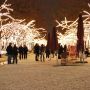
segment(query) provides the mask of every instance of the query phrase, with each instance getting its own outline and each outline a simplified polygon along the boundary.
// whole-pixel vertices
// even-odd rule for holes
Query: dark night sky
[[[89,3],[87,2],[90,2],[89,0],[8,0],[9,3],[12,3],[12,7],[14,10],[15,11],[11,14],[16,18],[26,18],[27,21],[34,19],[36,19],[37,22],[36,25],[42,27],[46,28],[47,30],[51,30],[54,25],[56,24],[54,20],[57,19],[60,21],[64,19],[65,15],[69,20],[75,20],[78,16],[79,12],[83,9],[90,11],[90,9],[89,9],[87,4]],[[0,0],[0,4],[1,3],[5,0]]]

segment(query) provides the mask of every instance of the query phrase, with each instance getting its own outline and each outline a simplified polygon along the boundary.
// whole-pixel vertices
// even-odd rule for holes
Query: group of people
[[[58,49],[58,59],[61,59],[62,56],[67,57],[68,53],[67,52],[67,45],[61,46],[63,45],[59,44]]]
[[[39,44],[35,43],[37,44],[34,46],[35,60],[37,61],[41,60],[39,61],[45,61],[45,55],[46,53],[46,58],[49,58],[50,56],[50,54],[52,54],[54,58],[54,54],[58,54],[58,59],[62,58],[61,57],[61,54],[64,53],[64,54],[67,53],[67,47],[68,46],[64,45],[64,48],[60,43],[56,52],[51,51],[48,47],[48,46],[43,45],[43,43],[40,47]]]
[[[18,54],[19,52],[19,57],[20,61],[22,59],[27,59],[27,55],[28,49],[26,45],[22,46],[22,45],[18,47],[17,47],[15,43],[14,45],[11,43],[10,42],[6,49],[8,58],[7,62],[8,60],[8,64],[10,64],[14,63],[12,64],[16,63],[17,65],[18,62],[18,58],[17,60]]]
[[[54,57],[54,55],[58,55],[58,59],[61,59],[62,57],[66,58],[68,54],[68,50],[67,45],[62,46],[61,44],[58,45],[58,49],[54,52],[52,54],[52,51],[47,47],[49,46],[46,46],[43,44],[40,46],[37,42],[34,47],[35,61],[39,61],[40,60],[42,62],[46,61],[45,60],[45,58],[51,59],[50,58],[51,53]],[[8,61],[7,59],[8,63],[9,64],[14,63],[12,64],[16,63],[17,65],[18,61],[18,59],[17,58],[19,53],[19,58],[20,60],[24,59],[28,59],[27,58],[28,49],[26,45],[22,45],[24,46],[20,45],[18,48],[16,45],[12,45],[12,43],[10,43],[7,47],[6,49],[8,57]],[[89,53],[88,49],[86,49],[85,53],[88,57]],[[46,58],[45,56],[46,54]]]
[[[38,61],[39,61],[40,58],[40,61],[45,61],[45,52],[46,54],[46,58],[49,58],[50,53],[50,49],[46,46],[46,48],[44,44],[43,43],[40,47],[39,44],[36,43],[36,45],[34,47],[35,60]]]

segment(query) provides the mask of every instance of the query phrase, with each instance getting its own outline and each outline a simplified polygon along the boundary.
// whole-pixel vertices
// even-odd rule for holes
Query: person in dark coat
[[[18,63],[17,59],[18,53],[18,49],[16,45],[16,43],[13,48],[13,64],[16,63],[17,64]]]
[[[26,45],[24,45],[23,50],[24,59],[27,59],[27,55],[28,49]]]
[[[49,58],[50,52],[50,48],[49,50],[48,46],[46,46],[46,52],[45,50],[46,54],[46,58]]]
[[[35,60],[38,61],[39,61],[39,58],[40,48],[39,44],[36,43],[34,47]]]
[[[9,47],[8,45],[6,49],[7,53],[8,59],[7,58],[8,64],[11,64],[11,60],[13,56],[12,47],[12,43],[9,43]]]
[[[87,48],[86,47],[85,52],[86,57],[90,56],[89,55],[89,49]]]
[[[0,48],[0,59],[2,57],[1,50]]]
[[[20,45],[18,51],[19,49],[19,58],[20,60],[23,59],[23,47],[24,46]]]
[[[63,52],[67,53],[67,47],[68,46],[64,45]]]
[[[59,45],[58,50],[58,59],[61,59],[61,55],[63,52],[63,46],[61,45]]]
[[[45,53],[45,46],[42,44],[40,48],[40,59],[41,61],[45,61],[45,55],[44,57]]]
[[[67,45],[65,44],[63,48],[63,52],[64,58],[67,58],[67,53],[68,55],[67,50]]]

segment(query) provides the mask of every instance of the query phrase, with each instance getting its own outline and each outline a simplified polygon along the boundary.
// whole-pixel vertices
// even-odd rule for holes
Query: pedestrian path
[[[55,58],[53,59],[52,57],[51,61],[48,60],[44,62],[38,62],[34,61],[34,56],[32,55],[30,55],[27,60],[19,60],[19,63],[17,64],[3,65],[3,67],[0,67],[0,90],[90,90],[90,64],[79,64],[75,66],[76,65],[65,66],[57,65],[57,63]],[[88,62],[89,60],[90,58],[88,58]],[[58,64],[60,63],[59,61]]]

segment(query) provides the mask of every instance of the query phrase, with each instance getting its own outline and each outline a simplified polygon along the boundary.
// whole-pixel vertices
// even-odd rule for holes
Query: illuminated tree
[[[44,39],[45,35],[42,37],[42,34],[41,36],[40,31],[43,32],[46,30],[42,28],[36,28],[35,25],[35,20],[33,20],[27,23],[25,22],[25,18],[24,20],[14,19],[10,14],[10,12],[14,11],[12,10],[14,9],[10,8],[11,4],[6,4],[7,0],[5,0],[5,1],[0,7],[0,40],[10,43],[8,42],[18,43],[16,44],[21,43],[30,43],[36,40],[36,38],[38,39],[42,38],[40,39]],[[5,22],[6,20],[6,24]],[[7,22],[8,20],[8,24]],[[4,21],[4,25],[3,23]]]
[[[61,27],[62,28],[62,30],[66,30],[66,32],[62,36],[60,32],[58,32],[58,39],[60,43],[62,43],[61,41],[62,41],[61,39],[63,38],[64,41],[63,41],[63,43],[66,43],[66,41],[67,41],[68,44],[70,44],[70,41],[72,45],[73,40],[75,43],[74,44],[76,44],[77,39],[76,36],[78,36],[76,35],[77,34],[78,18],[75,21],[68,21],[67,18],[65,17],[65,20],[64,20],[60,22],[57,19],[56,22],[58,24],[57,27]],[[84,35],[84,39],[86,41],[86,43],[89,46],[90,40],[89,39],[90,39],[90,13],[88,11],[85,11],[84,9],[83,14],[82,16],[84,19],[83,19],[83,24],[84,24],[84,33],[85,35]],[[90,4],[87,5],[90,7]],[[72,38],[72,41],[71,41],[71,38]],[[72,35],[74,35],[72,36]],[[65,39],[64,39],[65,38]],[[66,40],[67,39],[67,40]]]

